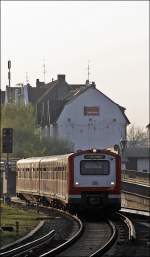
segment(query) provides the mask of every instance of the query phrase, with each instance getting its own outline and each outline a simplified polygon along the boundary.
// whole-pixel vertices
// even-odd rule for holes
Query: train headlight
[[[79,185],[79,182],[75,182],[75,185]]]
[[[114,181],[111,181],[111,185],[114,185],[115,184]]]

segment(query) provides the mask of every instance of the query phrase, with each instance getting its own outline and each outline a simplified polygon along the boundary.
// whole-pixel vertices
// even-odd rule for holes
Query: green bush
[[[1,129],[5,127],[9,127],[13,128],[13,152],[10,157],[23,158],[34,156],[40,156],[58,154],[64,154],[72,151],[73,145],[66,140],[53,138],[52,137],[48,138],[41,138],[40,134],[40,130],[36,128],[36,113],[34,107],[31,105],[26,106],[22,104],[22,105],[9,104],[5,106],[2,106],[1,115]]]

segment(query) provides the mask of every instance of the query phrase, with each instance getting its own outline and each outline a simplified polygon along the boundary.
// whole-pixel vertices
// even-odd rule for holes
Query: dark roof
[[[85,91],[90,87],[91,87],[91,85],[87,87],[86,85],[85,87],[85,84],[83,88],[83,84],[81,87],[75,87],[74,89],[70,89],[68,93],[65,97],[64,99],[65,103],[69,103],[68,102],[72,101],[81,94]]]
[[[47,89],[48,89],[48,85],[47,84],[40,87],[33,87],[29,85],[27,85],[28,87],[28,94],[29,102],[33,103],[34,104],[36,103],[41,96],[41,94],[42,96]]]
[[[74,89],[72,90],[83,88],[87,85],[84,84],[69,84],[70,88]]]
[[[45,95],[46,97],[48,93],[56,86],[57,82],[57,80],[51,82],[45,85],[48,87],[44,90],[43,94],[40,94],[38,100],[37,98],[37,103],[41,102],[41,100],[45,98]]]
[[[54,123],[56,122],[66,103],[73,99],[73,97],[81,93],[85,90],[85,84],[77,85],[71,85],[66,82],[65,79],[60,79],[50,82],[48,87],[38,100],[37,103],[37,119],[38,123],[42,126],[47,125],[49,124],[49,120],[50,118],[50,123]],[[50,100],[48,104],[48,102],[49,98]],[[47,104],[48,105],[50,106],[48,108]]]
[[[126,148],[124,152],[125,157],[128,158],[150,158],[150,148],[146,147],[148,148],[145,147],[145,148],[140,147],[136,148],[137,147],[133,147],[129,148]]]

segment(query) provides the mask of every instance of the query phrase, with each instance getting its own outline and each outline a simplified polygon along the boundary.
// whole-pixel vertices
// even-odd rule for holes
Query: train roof
[[[31,157],[23,159],[18,160],[17,163],[17,164],[26,163],[41,162],[50,161],[48,160],[54,161],[66,158],[72,154],[74,153],[69,153],[71,154],[57,155],[48,156],[36,157]]]
[[[106,148],[108,149],[97,149],[95,152],[93,149],[87,150],[79,150],[75,153],[72,153],[61,155],[44,156],[40,157],[32,157],[24,159],[21,159],[17,161],[17,164],[25,163],[42,162],[51,161],[49,160],[54,161],[67,158],[72,155],[78,155],[84,153],[82,154],[89,153],[94,153],[96,154],[101,153],[105,152],[103,153],[114,155],[118,155],[118,153],[111,148]]]

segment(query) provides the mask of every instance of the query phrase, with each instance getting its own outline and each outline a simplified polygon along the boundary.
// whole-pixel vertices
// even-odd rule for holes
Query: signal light
[[[3,153],[12,153],[13,149],[13,128],[3,128],[2,133],[2,149]]]

